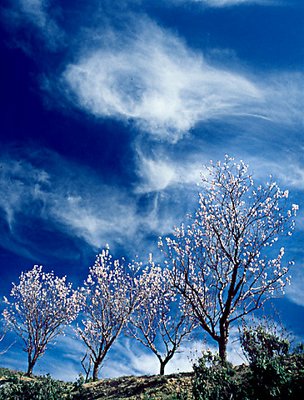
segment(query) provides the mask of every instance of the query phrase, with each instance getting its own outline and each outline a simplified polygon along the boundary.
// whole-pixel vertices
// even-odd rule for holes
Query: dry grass
[[[162,400],[177,399],[188,400],[192,399],[191,393],[192,385],[192,379],[193,375],[190,373],[179,373],[181,374],[176,374],[161,376],[122,377],[114,379],[106,379],[96,382],[88,383],[84,385],[82,393],[75,398],[85,400],[105,399],[112,400],[126,399],[131,400],[143,399],[146,400],[150,399],[157,400]]]

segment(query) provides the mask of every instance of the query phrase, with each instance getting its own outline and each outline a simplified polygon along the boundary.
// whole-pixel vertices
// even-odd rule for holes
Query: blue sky
[[[83,280],[98,251],[108,242],[115,255],[147,257],[150,251],[155,252],[158,236],[168,234],[196,204],[200,169],[211,160],[223,159],[226,153],[248,162],[256,178],[263,181],[272,173],[283,188],[290,190],[292,200],[303,208],[304,172],[303,108],[304,104],[304,5],[302,0],[128,0],[114,1],[5,0],[1,9],[1,54],[0,205],[0,227],[1,295],[8,295],[12,281],[17,281],[20,272],[40,263],[59,274],[67,274],[76,286]],[[303,340],[304,231],[303,212],[300,208],[296,231],[288,246],[287,257],[296,261],[292,274],[294,279],[284,298],[273,302],[286,327]],[[153,372],[157,363],[139,347],[122,338],[105,366],[104,375]],[[37,368],[37,372],[51,372],[58,376],[75,377],[81,370],[80,363],[81,345],[68,335],[57,348],[51,348]],[[6,366],[25,367],[16,343],[1,361]],[[186,352],[169,368],[189,368],[191,355]],[[61,371],[54,361],[60,357]],[[127,357],[123,350],[129,346],[130,350]]]

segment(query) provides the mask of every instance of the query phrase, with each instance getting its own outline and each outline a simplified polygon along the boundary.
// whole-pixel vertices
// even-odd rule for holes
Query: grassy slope
[[[89,400],[102,399],[117,400],[121,399],[128,400],[147,399],[160,400],[173,400],[178,399],[191,400],[192,376],[191,372],[176,374],[161,376],[142,376],[138,377],[132,376],[109,379],[104,379],[97,382],[91,382],[83,385],[80,391],[74,392],[73,400]],[[4,368],[0,368],[0,386],[9,380],[13,375],[22,380],[39,380],[39,377],[28,378],[22,373],[18,371],[14,371]],[[72,385],[67,382],[67,386]]]
[[[84,385],[84,392],[74,398],[83,400],[104,399],[114,400],[119,399],[127,399],[131,400],[140,399],[153,399],[157,400],[182,399],[191,399],[192,377],[192,373],[179,373],[181,374],[176,374],[161,376],[122,377],[114,379],[107,379],[96,382],[89,383]]]

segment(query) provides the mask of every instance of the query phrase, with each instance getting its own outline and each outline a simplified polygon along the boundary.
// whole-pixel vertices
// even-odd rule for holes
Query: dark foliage
[[[222,400],[231,398],[231,393],[234,393],[234,399],[238,399],[242,397],[237,397],[238,388],[237,383],[237,375],[235,370],[230,362],[222,361],[219,356],[214,355],[208,350],[199,361],[197,365],[194,365],[194,373],[193,394],[195,399],[200,400]]]
[[[57,400],[61,399],[72,400],[72,394],[73,386],[53,379],[49,375],[35,379],[25,379],[17,375],[11,375],[1,380],[0,395],[0,400]]]
[[[244,328],[240,336],[243,350],[249,362],[248,366],[233,367],[230,363],[223,362],[217,357],[208,352],[200,359],[198,364],[194,366],[194,378],[193,393],[195,400],[296,400],[302,398],[304,391],[304,349],[303,345],[290,352],[290,341],[273,331],[266,330],[261,326],[254,328]]]

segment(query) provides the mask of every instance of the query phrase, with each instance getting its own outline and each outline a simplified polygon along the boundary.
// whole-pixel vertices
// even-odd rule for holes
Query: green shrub
[[[238,394],[239,390],[237,385],[236,372],[231,363],[222,361],[218,356],[214,355],[209,351],[206,351],[198,362],[198,364],[194,365],[194,374],[193,393],[194,399],[201,400],[222,400],[239,399]]]
[[[279,334],[274,330],[266,329],[260,325],[255,328],[244,328],[240,336],[242,347],[249,361],[249,373],[247,378],[249,387],[249,398],[259,400],[269,400],[274,399],[279,400],[298,399],[302,397],[304,389],[304,355],[301,346],[293,352],[290,351],[290,341],[285,337]]]
[[[260,325],[254,328],[244,328],[240,336],[242,348],[250,364],[234,368],[229,362],[223,362],[216,356],[209,352],[205,353],[194,368],[193,397],[198,400],[297,400],[303,397],[304,389],[304,346],[300,345],[294,351],[290,352],[290,341],[273,330],[268,330]]]
[[[253,328],[244,326],[242,331],[240,333],[240,340],[244,353],[248,360],[250,364],[253,364],[260,361],[260,359],[265,360],[269,360],[279,356],[286,356],[289,354],[290,346],[290,342],[287,337],[283,337],[283,333],[279,333],[274,329],[268,328],[264,328],[261,324]]]
[[[70,400],[72,399],[72,386],[63,382],[53,380],[49,375],[40,378],[28,380],[22,379],[16,375],[8,377],[6,381],[1,384],[0,391],[0,400],[59,400],[63,399]]]

